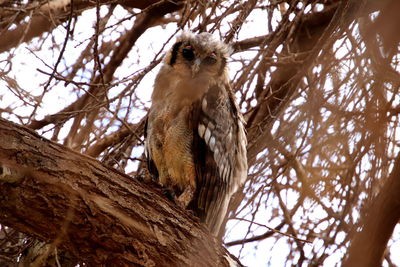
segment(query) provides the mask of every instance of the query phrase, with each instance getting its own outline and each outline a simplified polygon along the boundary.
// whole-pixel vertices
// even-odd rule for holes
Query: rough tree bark
[[[105,166],[93,158],[82,155],[60,145],[47,140],[22,126],[0,119],[0,211],[0,223],[68,250],[75,257],[90,264],[113,266],[159,266],[159,262],[164,266],[228,266],[224,249],[193,216],[162,197],[157,191],[126,175]]]

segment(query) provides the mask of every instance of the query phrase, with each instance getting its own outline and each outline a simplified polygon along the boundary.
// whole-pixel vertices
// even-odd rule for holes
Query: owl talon
[[[179,204],[184,208],[188,208],[187,207],[192,200],[193,200],[194,194],[195,189],[194,186],[188,186],[177,199]]]
[[[192,216],[194,216],[194,217],[198,218],[196,214],[193,210],[189,209],[185,210]]]
[[[177,200],[175,192],[173,190],[165,188],[163,191],[163,195],[168,199],[174,203],[177,204]]]

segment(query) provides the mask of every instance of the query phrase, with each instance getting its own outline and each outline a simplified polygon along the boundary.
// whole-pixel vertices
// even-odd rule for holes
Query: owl
[[[161,69],[156,77],[152,97],[152,105],[149,111],[145,134],[145,147],[149,171],[156,177],[161,184],[172,193],[176,202],[180,205],[193,211],[207,226],[212,234],[217,236],[225,217],[231,197],[243,184],[247,176],[247,161],[246,148],[247,142],[244,127],[244,122],[231,90],[228,76],[227,59],[231,52],[231,48],[208,33],[195,34],[190,32],[184,32],[177,40],[165,57]]]

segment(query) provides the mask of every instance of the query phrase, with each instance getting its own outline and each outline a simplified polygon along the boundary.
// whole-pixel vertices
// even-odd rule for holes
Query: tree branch
[[[115,170],[108,168],[93,158],[85,156],[41,137],[34,132],[19,125],[0,119],[0,211],[0,223],[34,236],[70,251],[73,256],[91,264],[113,266],[155,266],[162,262],[164,266],[228,266],[223,248],[195,218],[164,198],[153,188]]]
[[[122,36],[119,42],[120,44],[115,50],[109,62],[103,71],[104,73],[104,82],[109,83],[112,79],[115,72],[127,55],[140,36],[159,19],[163,17],[166,14],[175,11],[181,7],[179,4],[170,1],[165,3],[162,1],[159,5],[149,7],[148,12],[143,14],[137,18],[133,27],[128,33]],[[100,76],[96,76],[94,83],[96,86],[91,86],[88,91],[74,102],[60,111],[54,114],[48,115],[42,120],[34,120],[27,126],[33,129],[39,129],[47,125],[52,123],[56,124],[75,116],[83,110],[87,110],[89,109],[91,113],[97,114],[98,107],[101,103],[104,93],[101,86],[97,86],[100,82]],[[95,103],[94,108],[90,109],[88,103],[90,100]],[[79,125],[83,116],[82,114],[75,124]],[[98,97],[100,90],[102,95]]]
[[[59,25],[68,20],[70,11],[71,0],[67,1],[47,1],[41,6],[37,7],[35,2],[32,7],[28,5],[21,8],[21,15],[8,22],[9,26],[13,23],[19,25],[15,29],[3,32],[0,42],[0,53],[7,51],[23,42],[27,42],[36,37],[37,37],[46,32],[50,32]],[[164,9],[168,12],[176,10],[179,6],[179,1],[148,0],[144,1],[128,0],[118,1],[122,6],[130,8],[138,8],[143,10],[155,8],[160,10]],[[85,10],[96,7],[96,1],[91,1],[73,0],[73,8],[72,13],[75,15],[79,15]],[[115,1],[109,0],[99,0],[100,4],[103,5],[115,3]],[[29,13],[31,17],[30,21],[25,23],[19,23],[19,21],[24,19]],[[25,11],[29,10],[32,9],[32,14]],[[12,17],[13,13],[8,15]]]
[[[362,230],[354,234],[353,239],[348,250],[348,257],[344,262],[343,267],[358,266],[382,266],[382,262],[387,244],[392,234],[395,227],[399,221],[400,217],[400,154],[397,158],[392,172],[384,184],[378,195],[370,201],[370,205],[367,205],[368,209],[365,209],[362,221],[363,225]]]

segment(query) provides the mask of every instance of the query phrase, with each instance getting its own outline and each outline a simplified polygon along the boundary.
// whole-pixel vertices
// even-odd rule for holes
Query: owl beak
[[[192,77],[194,77],[196,75],[200,68],[201,60],[202,59],[196,58],[193,63],[192,66]]]

